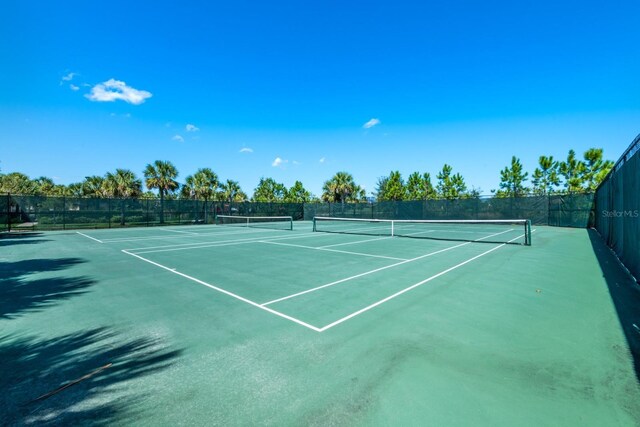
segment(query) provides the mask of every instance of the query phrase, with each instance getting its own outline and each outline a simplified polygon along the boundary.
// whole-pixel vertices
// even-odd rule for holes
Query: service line
[[[293,322],[320,333],[320,329],[314,326],[295,318],[267,307],[263,307],[262,305],[221,288],[180,272],[173,268],[168,267],[133,253],[129,252],[126,250],[122,250],[122,252],[163,269],[167,271],[219,292],[258,308]]]
[[[454,249],[473,243],[475,241],[470,241],[425,254],[417,257],[392,264],[342,279],[336,281],[303,291],[280,298],[266,302],[262,304],[264,306],[286,300],[333,286],[361,277],[391,268],[392,268],[419,260],[428,257]],[[507,230],[492,235],[486,236],[479,240],[485,239],[508,232],[513,230]]]
[[[341,253],[353,255],[385,259],[405,261],[405,258],[401,258],[363,253],[333,249],[331,249],[324,247],[318,247],[302,245],[283,243],[271,241],[263,240],[259,240],[258,243],[270,244],[275,245],[294,247],[302,248],[307,249]]]
[[[351,314],[333,322],[319,329],[321,333],[335,326],[363,313],[403,294],[450,272],[477,259],[501,248],[505,246],[508,243],[503,243],[471,258],[445,270],[419,282],[389,296]],[[508,244],[524,236],[524,234],[509,241]]]

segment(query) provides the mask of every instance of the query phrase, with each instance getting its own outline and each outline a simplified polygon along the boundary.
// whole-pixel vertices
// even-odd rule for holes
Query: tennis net
[[[293,220],[292,216],[250,216],[228,215],[217,215],[216,222],[218,225],[233,226],[247,227],[284,230],[293,230]]]
[[[368,219],[321,217],[314,217],[313,224],[313,231],[321,232],[382,236],[393,236],[441,240],[531,245],[531,225],[529,220],[522,219],[506,220],[402,220]]]

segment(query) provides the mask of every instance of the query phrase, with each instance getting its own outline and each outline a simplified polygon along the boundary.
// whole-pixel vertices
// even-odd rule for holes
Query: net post
[[[293,231],[293,218],[291,215],[290,220],[290,226],[289,230],[292,231]]]
[[[527,246],[531,246],[531,220],[526,220],[525,225],[525,245]]]
[[[316,218],[314,215],[313,220],[313,224],[312,231],[315,232],[317,231],[316,226]]]
[[[394,234],[394,227],[395,221],[391,221],[391,235],[393,238]]]

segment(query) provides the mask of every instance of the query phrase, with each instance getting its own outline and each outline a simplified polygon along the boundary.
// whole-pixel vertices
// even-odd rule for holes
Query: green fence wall
[[[235,215],[271,216],[276,215],[291,215],[296,221],[303,218],[303,205],[299,203],[250,203],[208,202],[196,200],[165,200],[163,204],[157,199],[114,199],[51,197],[38,196],[5,195],[0,198],[4,210],[0,217],[2,224],[0,230],[17,229],[44,230],[91,228],[107,228],[141,226],[197,224],[214,223],[217,214]]]
[[[165,200],[163,206],[159,199],[112,199],[0,195],[0,231],[11,229],[49,230],[64,229],[97,228],[214,223],[216,215],[279,216],[285,215],[292,216],[294,220],[311,220],[315,216],[331,216],[361,218],[402,219],[531,219],[532,224],[575,227],[586,227],[592,225],[594,217],[593,194],[575,194],[571,195],[536,196],[515,198],[481,197],[468,199],[362,203],[308,203],[208,202],[197,200]]]
[[[595,227],[608,245],[616,254],[638,281],[640,281],[640,136],[639,134],[617,162],[610,173],[596,190],[595,201]]]
[[[359,218],[402,219],[461,219],[478,220],[501,219],[530,219],[533,224],[584,228],[592,225],[593,217],[593,194],[569,194],[565,195],[539,196],[512,198],[483,197],[451,200],[437,200],[361,203],[308,203],[304,205],[304,218],[309,221],[315,216],[329,216]]]

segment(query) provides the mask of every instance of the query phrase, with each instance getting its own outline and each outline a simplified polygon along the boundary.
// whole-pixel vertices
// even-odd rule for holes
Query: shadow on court
[[[95,328],[71,334],[43,339],[35,336],[0,336],[0,364],[4,373],[0,376],[0,411],[3,415],[2,425],[54,424],[59,425],[90,424],[95,425],[110,425],[117,421],[140,419],[141,414],[135,408],[143,401],[150,398],[153,391],[147,386],[131,387],[132,382],[138,381],[171,366],[180,357],[182,350],[171,349],[162,340],[151,338],[128,338],[108,328]],[[132,395],[134,389],[144,389],[146,394]],[[68,384],[72,385],[56,393],[51,393]],[[82,381],[74,381],[84,377]]]
[[[640,382],[640,287],[623,269],[616,258],[596,231],[589,228],[589,237],[609,289],[610,295],[615,306],[621,327],[624,332],[633,360],[636,377]]]
[[[31,279],[27,276],[35,273],[56,272],[86,262],[79,258],[61,258],[59,259],[36,259],[12,262],[0,262],[0,319],[10,319],[29,312],[38,311],[51,306],[58,302],[84,293],[88,287],[94,284],[93,280],[86,277],[69,277],[65,276]]]
[[[24,233],[0,233],[0,247],[4,247],[13,245],[24,244],[35,244],[42,243],[48,241],[48,239],[44,239],[42,233],[36,232],[26,232]]]

